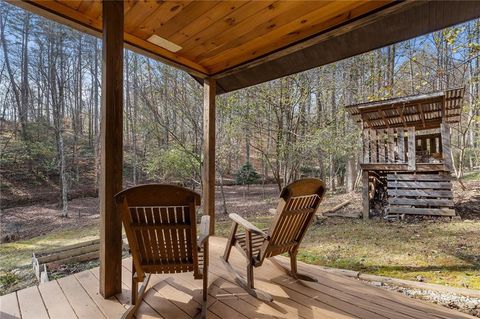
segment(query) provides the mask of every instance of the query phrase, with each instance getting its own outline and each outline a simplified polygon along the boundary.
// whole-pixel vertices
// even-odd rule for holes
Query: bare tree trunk
[[[224,184],[223,173],[218,170],[216,171],[219,173],[220,179],[220,188],[222,200],[223,210],[224,214],[228,214],[227,204],[226,202],[226,198],[224,190]]]
[[[350,192],[354,191],[354,187],[356,176],[356,156],[353,155],[348,157],[347,165],[346,170],[346,177],[347,175],[346,182],[346,192]]]

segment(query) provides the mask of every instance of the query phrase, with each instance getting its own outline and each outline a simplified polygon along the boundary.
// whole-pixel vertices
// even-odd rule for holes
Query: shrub
[[[260,181],[260,177],[253,167],[249,161],[242,166],[236,174],[235,179],[236,177],[236,183],[242,185],[248,185],[257,183]]]

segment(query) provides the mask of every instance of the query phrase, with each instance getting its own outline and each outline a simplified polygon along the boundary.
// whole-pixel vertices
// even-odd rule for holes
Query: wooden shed
[[[452,163],[450,142],[451,134],[451,126],[459,122],[464,92],[463,87],[444,91],[359,104],[348,106],[347,110],[362,127],[362,155],[361,162],[363,190],[363,217],[368,219],[370,212],[370,201],[385,193],[388,204],[385,210],[388,215],[408,214],[454,216],[452,186],[451,179]]]

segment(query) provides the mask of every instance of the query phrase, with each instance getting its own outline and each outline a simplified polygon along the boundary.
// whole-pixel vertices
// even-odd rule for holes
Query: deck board
[[[46,309],[41,296],[37,287],[33,286],[19,291],[17,293],[20,310],[22,319],[38,319],[49,318],[48,313]]]
[[[100,294],[98,290],[98,280],[89,270],[78,273],[74,275],[78,281],[89,296],[95,303],[97,306],[107,318],[120,318],[127,309],[121,304],[118,301],[115,297],[107,299],[104,299]]]
[[[369,319],[462,319],[474,317],[436,305],[410,298],[398,293],[372,286],[351,278],[329,273],[320,267],[299,263],[299,271],[306,273],[318,279],[318,283],[310,283],[298,281],[291,278],[268,260],[260,267],[255,269],[255,286],[272,294],[274,302],[266,303],[252,297],[236,284],[234,278],[226,269],[219,257],[223,252],[226,240],[222,238],[211,238],[210,243],[208,318],[303,318],[350,319],[354,318]],[[46,283],[36,287],[32,287],[0,297],[0,318],[118,318],[130,304],[131,268],[131,258],[122,261],[122,292],[111,299],[103,299],[98,292],[99,269],[96,268]],[[152,275],[149,288],[135,317],[144,319],[159,318],[192,318],[198,313],[202,300],[202,280],[194,280],[192,273]],[[234,250],[229,261],[238,272],[245,275],[245,258],[238,252]],[[282,256],[277,259],[281,264],[288,265],[288,260]]]
[[[60,287],[57,281],[56,280],[37,286],[41,294],[49,316],[52,319],[62,319],[77,318],[71,306]]]
[[[76,314],[79,319],[98,318],[106,318],[95,303],[85,291],[81,285],[75,277],[76,276],[67,276],[57,280],[68,301],[72,307]]]
[[[5,295],[0,298],[0,318],[3,319],[16,318],[20,318],[20,310],[17,297],[17,294],[18,293],[15,292]]]

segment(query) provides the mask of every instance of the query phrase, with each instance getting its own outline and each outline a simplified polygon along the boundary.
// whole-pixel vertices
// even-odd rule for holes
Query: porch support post
[[[204,214],[210,215],[210,234],[214,235],[215,231],[215,176],[215,134],[216,130],[215,126],[216,116],[216,107],[215,103],[216,91],[216,81],[211,78],[206,78],[204,81],[204,147],[203,168],[203,200]]]
[[[101,223],[100,227],[100,292],[103,297],[107,298],[121,292],[121,283],[122,231],[120,215],[116,213],[114,203],[113,196],[122,189],[123,149],[123,39],[124,5],[123,0],[103,0],[102,5],[103,11],[103,52],[102,56],[103,64],[102,91],[101,120],[101,174],[99,187]]]

